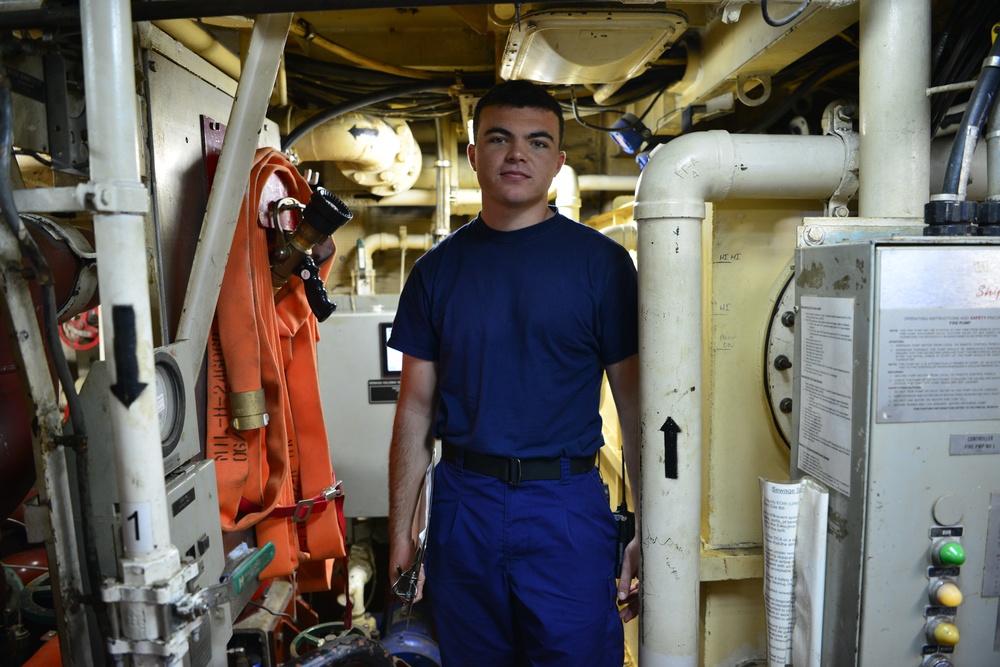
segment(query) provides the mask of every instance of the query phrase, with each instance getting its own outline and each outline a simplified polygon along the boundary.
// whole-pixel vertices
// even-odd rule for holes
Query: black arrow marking
[[[671,417],[668,417],[660,429],[664,434],[664,451],[665,473],[667,479],[678,479],[678,463],[677,434],[681,433],[681,429]]]
[[[369,136],[376,137],[378,134],[378,130],[371,128],[360,128],[355,125],[349,129],[349,133],[357,139],[363,136]]]
[[[115,363],[117,370],[117,382],[110,387],[112,392],[127,409],[146,387],[146,383],[139,382],[138,374],[137,339],[134,309],[130,306],[116,305],[112,309],[112,318],[114,330],[114,345]]]

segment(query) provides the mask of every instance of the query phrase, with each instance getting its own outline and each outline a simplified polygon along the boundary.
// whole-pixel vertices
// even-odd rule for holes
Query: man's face
[[[549,111],[535,108],[490,107],[482,109],[475,145],[469,145],[468,155],[482,189],[484,209],[494,206],[524,209],[534,206],[546,206],[551,182],[565,161],[565,155],[558,147],[559,119]]]

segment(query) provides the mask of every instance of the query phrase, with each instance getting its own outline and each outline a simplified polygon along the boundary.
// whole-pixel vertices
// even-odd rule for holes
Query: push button
[[[963,595],[960,589],[956,583],[947,579],[937,579],[931,582],[929,589],[929,596],[932,603],[948,607],[958,607],[963,602]]]
[[[931,549],[931,556],[934,564],[941,566],[960,566],[966,562],[966,554],[963,546],[952,538],[943,538],[933,541]]]
[[[927,637],[930,642],[940,646],[949,647],[955,646],[959,643],[960,637],[958,629],[956,625],[950,621],[942,618],[936,618],[930,620],[927,625]]]

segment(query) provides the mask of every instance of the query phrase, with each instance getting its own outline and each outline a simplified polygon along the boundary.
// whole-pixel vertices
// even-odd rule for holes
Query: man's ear
[[[467,147],[467,154],[469,162],[471,167],[474,172],[476,171],[476,148],[474,144],[469,144]]]
[[[558,162],[556,170],[556,173],[558,173],[564,165],[566,158],[566,154],[564,151],[560,151],[559,154]]]

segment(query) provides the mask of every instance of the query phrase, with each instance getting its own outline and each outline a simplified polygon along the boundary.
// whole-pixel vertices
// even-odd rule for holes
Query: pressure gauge
[[[156,404],[163,457],[166,458],[176,448],[182,433],[186,407],[183,377],[175,357],[164,351],[158,350],[154,354],[155,374]]]

